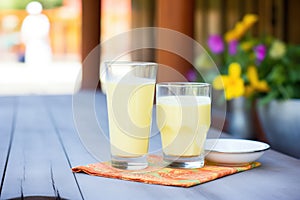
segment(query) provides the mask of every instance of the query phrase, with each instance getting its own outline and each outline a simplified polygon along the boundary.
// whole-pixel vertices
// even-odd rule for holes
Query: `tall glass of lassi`
[[[186,168],[201,168],[204,164],[204,144],[211,122],[211,85],[206,83],[180,82],[167,82],[165,83],[158,83],[156,86],[156,101],[157,123],[161,136],[163,154],[165,162],[171,167]]]
[[[110,144],[111,150],[111,163],[113,167],[131,170],[136,170],[145,168],[148,166],[146,156],[148,152],[150,130],[151,126],[152,112],[157,69],[157,64],[148,62],[111,61],[105,63],[105,87],[107,99]]]

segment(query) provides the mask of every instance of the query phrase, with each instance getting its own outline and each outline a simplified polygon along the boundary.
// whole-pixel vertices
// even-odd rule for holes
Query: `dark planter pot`
[[[233,137],[237,138],[250,139],[254,139],[255,135],[254,132],[253,119],[253,115],[251,107],[247,103],[247,99],[243,98],[245,97],[242,97],[228,101],[228,107],[227,120],[228,118],[227,127],[228,131]]]
[[[285,101],[273,101],[264,106],[257,104],[257,110],[259,119],[264,132],[270,145],[274,149],[297,158],[300,158],[300,105],[300,99],[292,99]]]

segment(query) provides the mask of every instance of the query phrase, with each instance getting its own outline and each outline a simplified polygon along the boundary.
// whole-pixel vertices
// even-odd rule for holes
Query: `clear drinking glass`
[[[156,101],[157,123],[161,136],[164,160],[170,167],[187,168],[201,168],[204,164],[204,145],[211,122],[211,85],[206,83],[180,82],[168,82],[164,83],[158,83],[156,86]]]
[[[109,125],[109,131],[111,151],[111,162],[113,167],[124,169],[135,170],[146,168],[148,165],[146,157],[148,151],[150,130],[152,117],[152,112],[157,69],[157,64],[148,62],[137,62],[118,61],[114,62],[105,62],[105,87],[107,98],[108,117]]]

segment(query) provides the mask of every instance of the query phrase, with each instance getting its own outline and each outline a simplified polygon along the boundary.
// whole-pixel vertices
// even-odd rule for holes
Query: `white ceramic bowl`
[[[250,140],[242,139],[207,139],[205,145],[205,150],[206,154],[205,159],[208,161],[215,163],[219,165],[230,166],[239,166],[246,165],[256,160],[262,156],[264,152],[271,147],[267,144],[262,142]]]

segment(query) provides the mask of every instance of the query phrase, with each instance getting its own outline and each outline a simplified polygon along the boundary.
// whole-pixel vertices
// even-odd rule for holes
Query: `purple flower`
[[[266,55],[266,50],[267,50],[265,45],[261,44],[260,44],[255,47],[254,48],[255,53],[256,57],[256,58],[259,62],[263,61]]]
[[[237,53],[238,41],[237,40],[234,40],[230,41],[229,45],[229,49],[228,50],[230,55],[235,55]]]
[[[224,50],[224,43],[221,36],[217,35],[211,35],[208,40],[208,45],[211,51],[216,54],[222,53]]]
[[[186,76],[186,77],[188,80],[189,81],[196,81],[197,79],[197,74],[195,70],[194,69],[190,69],[192,70],[189,70]]]

